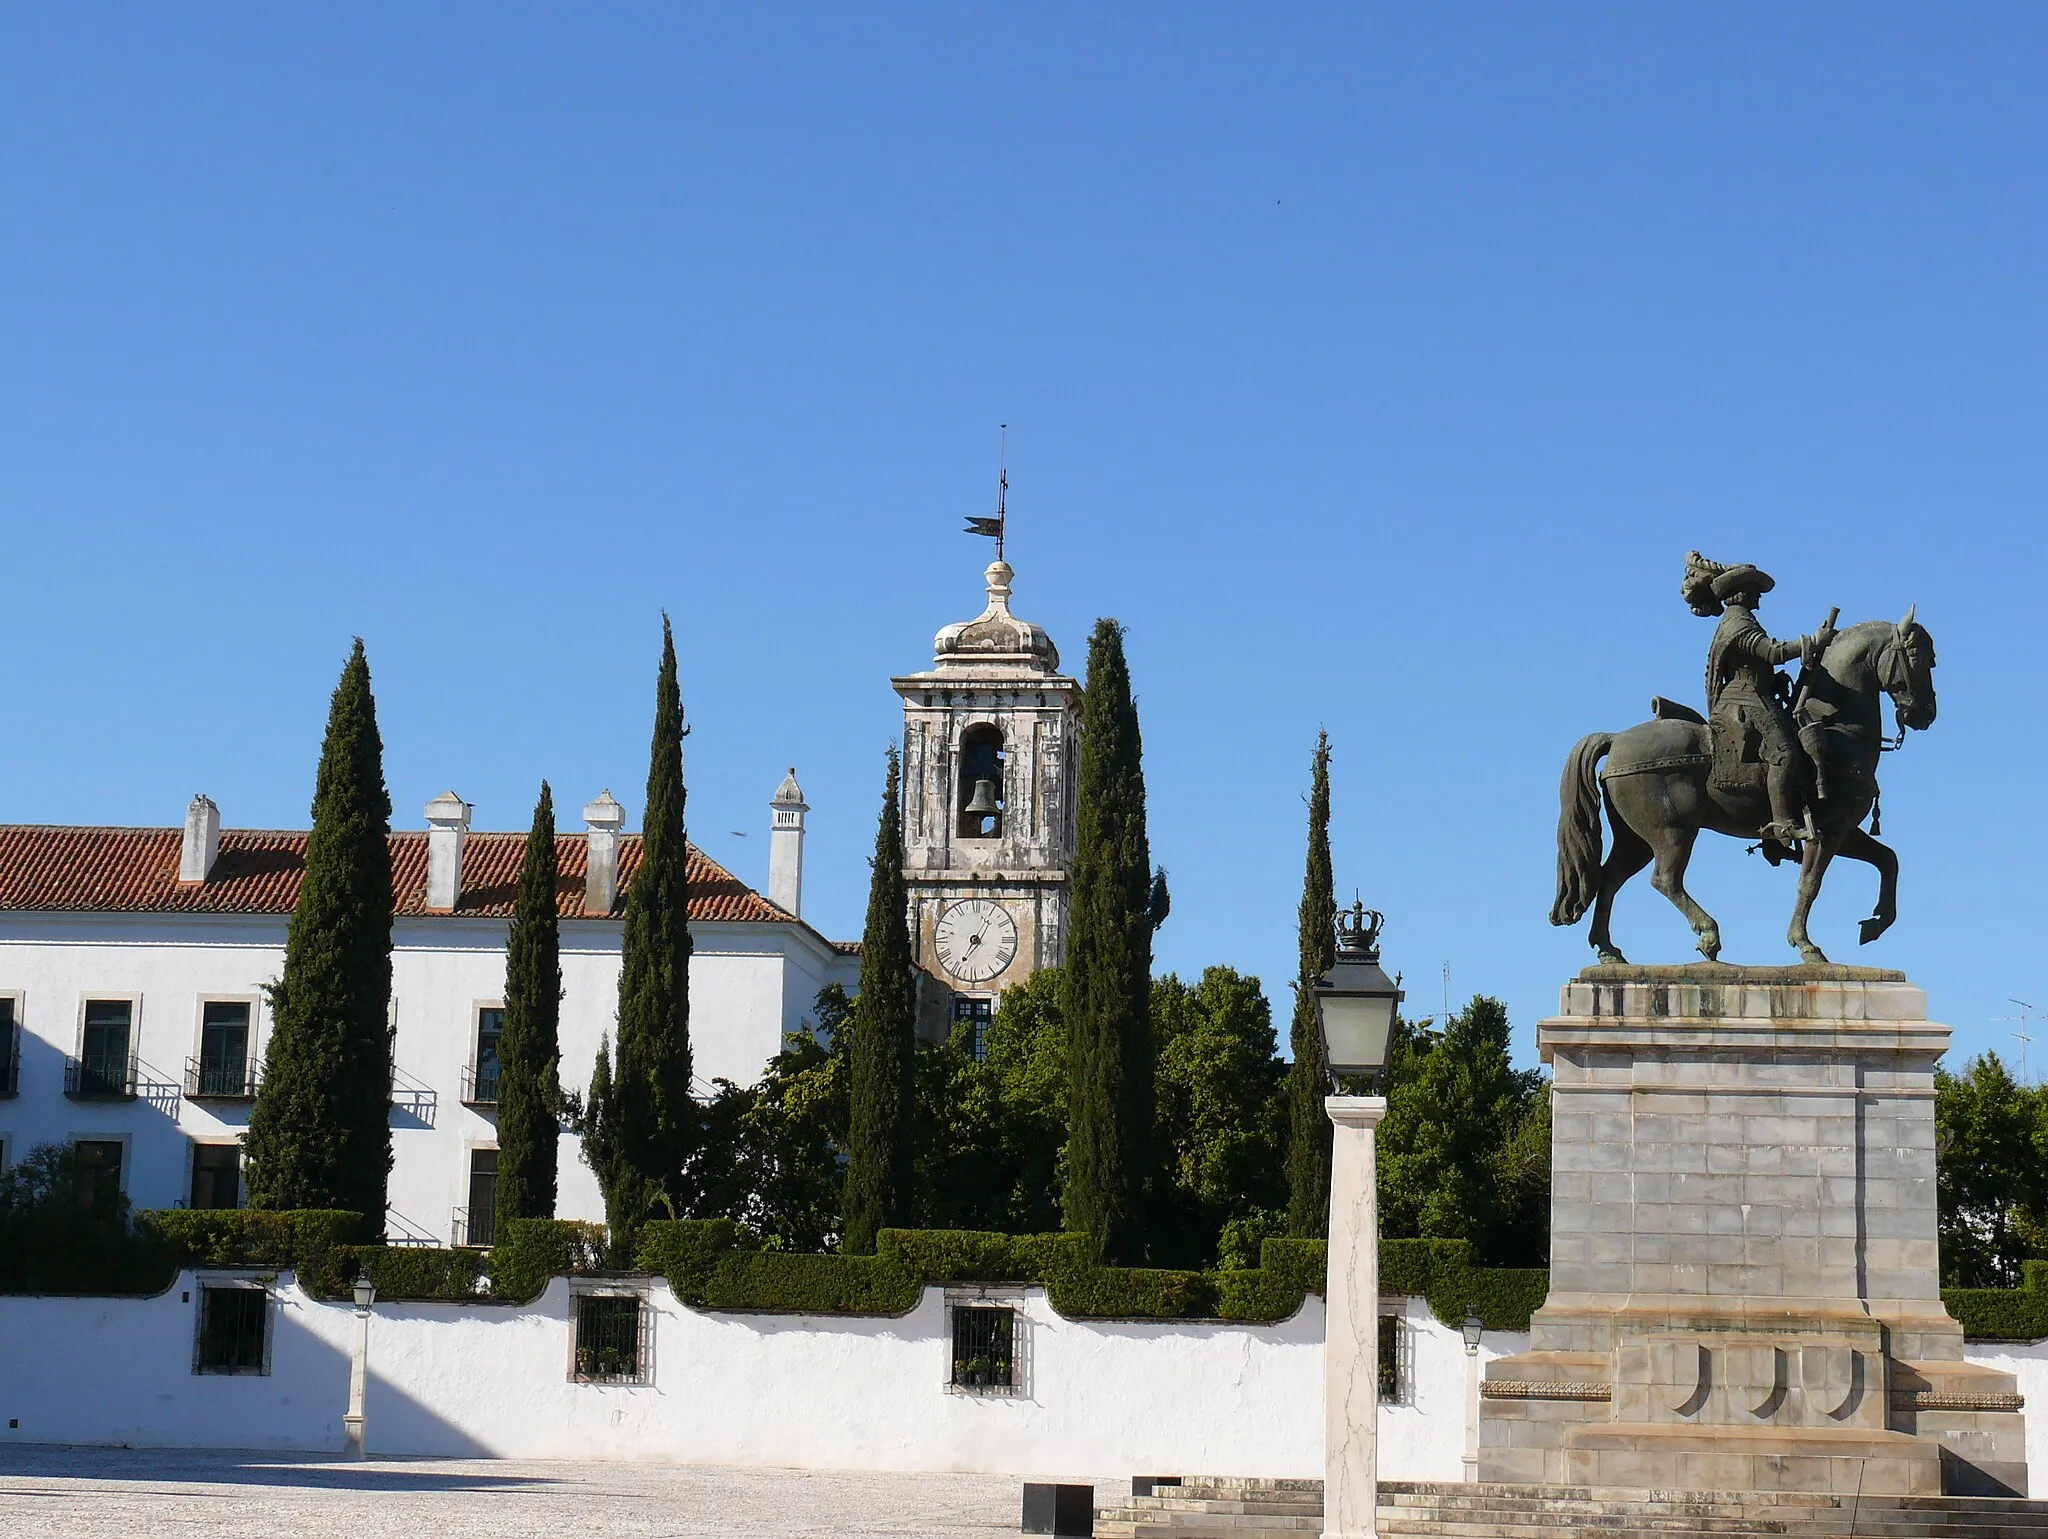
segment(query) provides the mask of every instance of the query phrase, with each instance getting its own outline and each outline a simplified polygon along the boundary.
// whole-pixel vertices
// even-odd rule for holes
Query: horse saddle
[[[1710,722],[1691,706],[1659,696],[1651,697],[1652,716],[1659,720],[1683,722],[1703,729],[1710,760],[1709,782],[1716,790],[1760,794],[1764,791],[1766,771],[1760,756],[1760,734],[1732,711],[1724,713],[1719,722]]]

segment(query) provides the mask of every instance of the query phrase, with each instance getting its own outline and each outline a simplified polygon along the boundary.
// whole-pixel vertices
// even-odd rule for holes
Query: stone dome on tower
[[[986,568],[988,603],[983,613],[975,619],[948,625],[937,633],[934,644],[935,668],[964,667],[1052,674],[1058,671],[1059,657],[1056,647],[1043,627],[1015,618],[1010,609],[1011,581],[1015,573],[1009,564],[1000,558]]]

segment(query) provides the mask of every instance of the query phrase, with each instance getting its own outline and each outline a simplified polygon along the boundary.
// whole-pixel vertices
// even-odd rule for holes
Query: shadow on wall
[[[469,1470],[398,1469],[341,1460],[332,1455],[310,1455],[301,1460],[235,1451],[134,1449],[19,1444],[0,1446],[0,1476],[105,1481],[181,1482],[377,1492],[483,1492],[551,1483],[549,1478],[490,1474]]]

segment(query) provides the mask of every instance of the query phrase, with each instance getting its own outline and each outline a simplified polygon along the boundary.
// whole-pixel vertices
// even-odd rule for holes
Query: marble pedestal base
[[[1933,1073],[1950,1031],[1927,1021],[1924,994],[1896,972],[1846,967],[1754,968],[1701,964],[1676,967],[1593,966],[1564,988],[1561,1015],[1539,1024],[1539,1051],[1554,1067],[1552,1291],[1532,1322],[1532,1350],[1489,1363],[1481,1393],[1481,1480],[1704,1490],[1811,1491],[1897,1495],[2026,1493],[2024,1427],[2013,1377],[1963,1363],[1961,1332],[1938,1290]]]

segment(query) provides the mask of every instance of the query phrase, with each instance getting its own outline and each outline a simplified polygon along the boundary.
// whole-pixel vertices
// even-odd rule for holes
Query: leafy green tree
[[[89,1167],[74,1147],[43,1143],[0,1171],[0,1293],[133,1291],[139,1286],[158,1290],[168,1281],[174,1259],[165,1247],[146,1233],[129,1232],[129,1201],[109,1171]]]
[[[915,1144],[915,976],[909,936],[900,811],[898,758],[893,744],[888,751],[884,793],[873,859],[858,992],[852,1011],[851,1106],[845,1193],[845,1249],[851,1254],[871,1254],[879,1229],[902,1222],[909,1212]]]
[[[1327,1232],[1333,1131],[1323,1104],[1327,1081],[1313,988],[1335,963],[1335,898],[1329,830],[1331,808],[1328,734],[1321,731],[1313,758],[1305,880],[1298,916],[1299,961],[1290,1034],[1292,1060],[1287,1077],[1287,1233],[1300,1238],[1323,1237]]]
[[[628,1254],[640,1224],[658,1201],[677,1211],[693,1206],[681,1187],[698,1116],[690,1093],[692,1070],[688,976],[691,942],[687,926],[687,848],[682,743],[686,732],[671,625],[665,614],[640,860],[628,887],[624,916],[617,1031],[601,1118],[611,1152],[607,1169],[594,1165],[604,1189],[613,1242]],[[594,1079],[589,1104],[598,1107],[600,1090]]]
[[[816,1019],[808,1030],[791,1035],[758,1084],[741,1088],[721,1079],[705,1112],[691,1217],[731,1217],[763,1248],[812,1253],[836,1247],[841,1236],[845,1154],[849,1127],[853,1006],[837,984],[822,989],[815,999]]]
[[[1447,1022],[1441,1034],[1420,1029],[1404,1035],[1395,1072],[1389,1075],[1389,1110],[1379,1132],[1379,1188],[1383,1235],[1470,1239],[1485,1260],[1496,1265],[1506,1204],[1500,1185],[1501,1152],[1524,1121],[1542,1080],[1539,1072],[1514,1070],[1508,1054],[1509,1024],[1504,1006],[1482,995]]]
[[[916,1169],[914,1219],[920,1226],[1035,1233],[1059,1228],[1068,1089],[1066,1031],[1061,1001],[1065,979],[1060,969],[1044,969],[1003,993],[983,1038],[983,1057],[975,1059],[972,1023],[960,1023],[946,1044],[919,1051],[919,1151]]]
[[[558,869],[551,787],[543,781],[524,853],[508,938],[504,1020],[499,1052],[497,1213],[500,1218],[553,1218],[557,1196],[559,1132],[563,1101],[559,1079],[559,1019],[562,994],[557,901]]]
[[[1936,1073],[1937,1190],[1941,1270],[1944,1286],[2015,1287],[2023,1282],[2022,1262],[2044,1255],[2043,1214],[2048,1211],[2048,1122],[2043,1091],[2016,1084],[1996,1052],[1973,1059],[1960,1075]]]
[[[1496,1266],[1542,1268],[1549,1264],[1552,1151],[1551,1085],[1544,1081],[1495,1158],[1493,1174],[1497,1208],[1492,1240],[1485,1249]]]
[[[394,899],[388,839],[390,810],[369,670],[359,637],[334,692],[317,777],[303,879],[288,931],[281,977],[269,990],[273,1022],[262,1085],[251,1113],[247,1141],[247,1187],[251,1206],[270,1209],[323,1208],[360,1212],[373,1235],[383,1232],[392,1155],[389,1115],[392,1078],[391,945]]]
[[[1223,966],[1211,966],[1191,988],[1171,973],[1153,983],[1151,1009],[1157,1055],[1157,1119],[1153,1141],[1162,1162],[1155,1200],[1154,1260],[1161,1264],[1198,1267],[1213,1264],[1223,1227],[1250,1221],[1263,1229],[1288,1195],[1280,1156],[1283,1144],[1280,1092],[1284,1073],[1268,1003],[1257,979]]]
[[[1155,1090],[1152,1037],[1149,1015],[1153,937],[1168,905],[1163,873],[1151,870],[1140,728],[1119,623],[1103,618],[1092,632],[1084,700],[1065,1008],[1070,1048],[1069,1140],[1063,1203],[1067,1229],[1088,1234],[1100,1259],[1128,1265],[1143,1260],[1146,1243],[1144,1196],[1150,1183]]]

